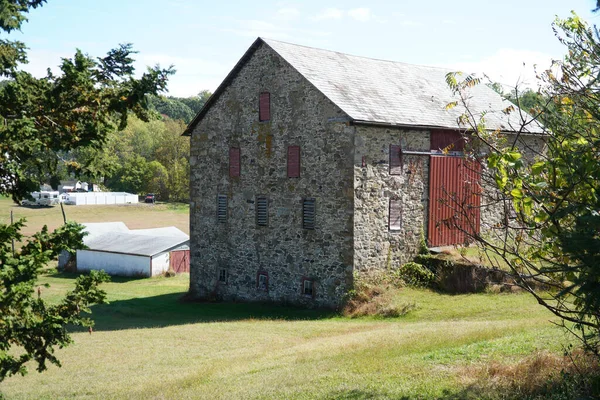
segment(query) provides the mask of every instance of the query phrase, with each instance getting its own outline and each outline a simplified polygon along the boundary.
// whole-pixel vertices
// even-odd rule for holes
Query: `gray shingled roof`
[[[187,244],[189,238],[178,236],[150,236],[142,234],[138,235],[133,233],[117,232],[110,232],[95,237],[86,244],[89,250],[145,256],[152,256],[180,245]]]
[[[453,71],[440,68],[373,59],[313,48],[267,39],[258,38],[222,83],[185,131],[183,135],[189,135],[199,121],[257,48],[264,43],[269,46],[327,97],[340,108],[355,122],[421,127],[430,127],[458,129],[457,117],[465,111],[461,106],[447,110],[446,105],[456,100],[446,83],[446,74]],[[469,92],[469,106],[471,111],[477,114],[486,113],[485,120],[488,129],[507,131],[517,131],[522,123],[518,111],[506,116],[501,110],[512,104],[485,85],[481,83]],[[540,133],[544,130],[536,122],[527,126],[526,132]]]
[[[458,129],[457,118],[465,111],[459,106],[447,111],[446,105],[456,100],[446,82],[446,74],[453,71],[445,69],[362,57],[286,43],[268,39],[262,40],[287,61],[319,90],[354,120],[374,123]],[[469,91],[469,106],[471,111],[480,114],[485,111],[486,126],[490,129],[506,131],[518,130],[521,121],[517,113],[506,115],[501,111],[512,104],[484,84],[480,84]],[[539,133],[539,125],[532,130]]]

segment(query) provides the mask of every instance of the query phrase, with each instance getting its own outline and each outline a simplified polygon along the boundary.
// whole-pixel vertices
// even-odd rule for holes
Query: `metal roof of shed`
[[[151,236],[143,234],[116,232],[111,232],[96,237],[87,244],[88,250],[144,256],[152,256],[184,244],[189,241],[189,238],[168,236]]]
[[[81,223],[85,227],[85,231],[87,234],[83,239],[84,244],[89,246],[89,242],[98,237],[107,233],[125,232],[129,232],[129,228],[122,222],[103,222],[99,223]]]
[[[145,229],[140,229],[130,230],[131,234],[139,235],[154,236],[167,236],[181,238],[187,240],[189,239],[189,235],[188,235],[179,229],[173,226],[168,226],[170,227],[165,227]]]
[[[356,123],[379,124],[431,128],[459,129],[457,118],[465,111],[460,105],[448,110],[446,106],[452,102],[458,100],[446,83],[446,74],[453,71],[446,69],[367,58],[326,50],[297,45],[268,39],[258,38],[236,65],[186,129],[183,135],[189,135],[228,84],[233,80],[239,71],[260,45],[265,44],[277,53],[321,92],[348,115]],[[485,113],[486,128],[508,132],[518,131],[521,126],[521,119],[518,112],[506,114],[501,111],[513,104],[485,85],[481,84],[473,87],[469,94],[468,104],[471,111],[478,115]],[[524,131],[531,133],[543,133],[543,128],[535,122],[525,127]]]

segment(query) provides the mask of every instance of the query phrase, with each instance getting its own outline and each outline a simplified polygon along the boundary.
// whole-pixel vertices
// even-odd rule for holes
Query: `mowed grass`
[[[104,286],[109,295],[110,304],[93,307],[96,326],[94,333],[76,331],[72,334],[75,344],[56,352],[64,367],[52,367],[42,374],[32,371],[26,377],[11,377],[2,384],[1,392],[9,398],[31,398],[173,399],[182,398],[231,399],[296,398],[300,399],[433,398],[450,398],[457,393],[464,395],[463,387],[465,366],[492,361],[513,362],[542,349],[558,353],[567,340],[562,331],[548,322],[552,317],[525,294],[442,295],[428,290],[400,289],[395,301],[416,303],[417,308],[406,316],[393,319],[362,318],[350,320],[332,312],[261,304],[185,303],[180,302],[188,287],[188,275],[172,278],[136,279],[115,279]],[[52,287],[43,290],[43,296],[51,301],[56,300],[73,285],[74,275],[50,274],[42,278],[40,283],[49,283]]]
[[[64,208],[67,219],[81,223],[86,222],[115,222],[122,221],[131,229],[138,229],[171,226],[175,226],[189,235],[189,207],[185,204],[173,204],[163,203],[151,204],[140,203],[136,204],[102,206],[96,205],[77,206],[65,204]],[[27,218],[27,223],[22,232],[28,236],[38,231],[46,224],[51,231],[63,224],[63,218],[60,206],[33,208],[19,206],[6,197],[0,197],[0,223],[9,223],[11,210],[15,221],[20,218]]]
[[[64,367],[52,366],[41,375],[31,368],[29,375],[12,377],[0,384],[0,392],[9,398],[22,399],[92,398],[97,399],[174,399],[185,398],[218,399],[274,399],[461,398],[469,393],[464,374],[470,367],[496,361],[510,364],[541,350],[559,353],[569,340],[560,329],[551,324],[552,316],[525,294],[501,294],[445,295],[427,290],[400,289],[394,299],[399,303],[414,303],[417,307],[404,317],[389,319],[366,318],[348,319],[330,311],[301,309],[263,304],[184,303],[179,301],[188,289],[189,275],[181,275],[174,278],[132,279],[115,278],[105,286],[110,304],[92,307],[96,326],[93,334],[73,328],[73,345],[56,351]],[[66,206],[67,218],[80,222],[123,221],[132,229],[174,225],[188,233],[188,207],[161,204],[121,206]],[[6,199],[0,199],[0,222],[7,222],[10,211],[28,218],[27,235],[47,224],[52,228],[62,224],[61,208],[31,209],[14,206]],[[42,288],[42,295],[50,301],[58,301],[73,285],[75,275],[50,273],[40,279],[40,284],[49,283],[51,288]]]

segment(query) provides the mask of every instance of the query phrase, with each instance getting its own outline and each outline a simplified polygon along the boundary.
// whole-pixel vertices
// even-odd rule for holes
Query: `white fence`
[[[77,192],[73,193],[66,193],[65,204],[74,205],[104,205],[127,204],[131,204],[138,203],[138,197],[137,195],[124,192],[89,192],[85,193],[81,192]]]

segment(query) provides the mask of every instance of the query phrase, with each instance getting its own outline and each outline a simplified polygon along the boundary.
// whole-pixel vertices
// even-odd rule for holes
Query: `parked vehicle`
[[[152,193],[149,193],[145,195],[145,203],[152,203],[154,204],[156,200],[156,195]]]
[[[58,191],[42,191],[38,192],[32,192],[31,194],[32,200],[26,199],[21,202],[21,205],[26,206],[53,206],[59,204],[61,201]]]

